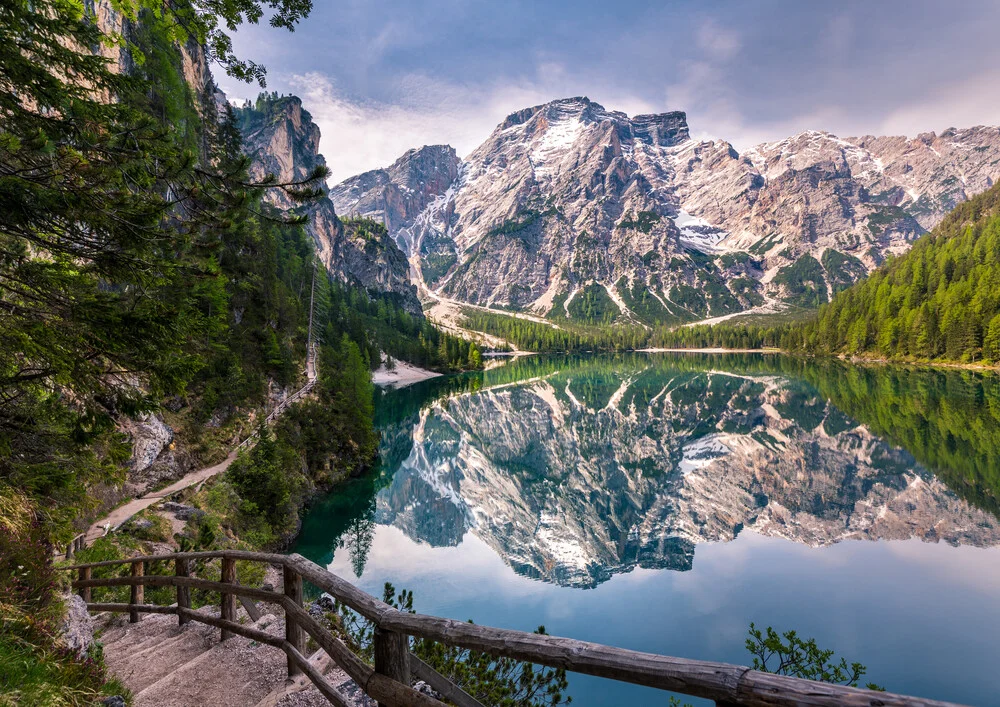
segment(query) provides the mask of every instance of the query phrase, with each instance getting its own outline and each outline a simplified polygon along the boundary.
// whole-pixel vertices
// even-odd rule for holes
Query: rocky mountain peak
[[[448,145],[433,145],[409,150],[389,167],[370,171],[344,181],[331,189],[330,196],[340,213],[362,215],[383,222],[404,250],[408,247],[403,233],[412,226],[417,216],[424,212],[431,203],[448,190],[458,177],[461,162],[454,148]]]
[[[673,111],[668,113],[637,115],[630,120],[636,137],[651,144],[663,147],[670,147],[681,143],[690,138],[686,115],[683,111]]]
[[[988,188],[1000,175],[1000,128],[982,126],[907,137],[844,138],[815,129],[740,152],[725,140],[692,140],[685,113],[677,111],[631,117],[583,97],[569,97],[513,112],[461,164],[450,151],[444,159],[431,160],[412,150],[391,167],[351,178],[331,190],[338,208],[382,220],[415,264],[415,272],[435,298],[531,312],[548,318],[674,324],[742,313],[817,306],[880,264],[890,254],[900,253],[958,203]],[[418,164],[416,185],[402,173]]]
[[[347,228],[338,215],[333,201],[328,194],[305,207],[309,217],[307,228],[316,243],[318,255],[330,273],[342,281],[358,285],[373,291],[393,294],[405,308],[413,314],[422,316],[422,310],[409,276],[409,266],[405,256],[387,234],[362,232],[349,223]],[[248,102],[234,111],[242,133],[244,152],[252,158],[251,175],[258,180],[273,173],[282,181],[303,180],[317,167],[326,163],[319,151],[320,131],[298,97],[264,93],[253,103]],[[266,197],[276,208],[287,209],[297,206],[289,197],[279,190],[270,190]]]
[[[320,131],[297,96],[262,95],[253,105],[248,101],[237,111],[246,154],[252,158],[251,173],[257,180],[273,173],[282,183],[305,179],[317,166],[326,165],[324,157],[319,153]],[[295,204],[283,194],[276,193],[269,196],[281,208],[292,208]]]
[[[620,111],[610,111],[600,104],[583,96],[560,99],[512,113],[495,129],[493,136],[519,126],[528,125],[525,135],[537,136],[553,128],[560,132],[560,137],[567,138],[574,127],[581,125],[600,124],[608,120],[615,125],[619,141],[626,142],[637,139],[652,145],[667,147],[678,144],[690,138],[685,112],[675,111],[658,114],[638,115],[632,118]]]

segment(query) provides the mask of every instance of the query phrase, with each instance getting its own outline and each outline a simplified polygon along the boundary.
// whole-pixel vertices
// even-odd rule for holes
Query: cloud
[[[559,65],[550,63],[538,66],[535,80],[499,83],[487,86],[476,86],[440,81],[421,74],[407,74],[397,81],[393,101],[351,98],[326,75],[316,72],[292,76],[288,82],[293,91],[297,93],[321,130],[321,149],[331,170],[331,183],[336,183],[356,174],[387,166],[409,149],[431,144],[451,144],[463,157],[480,145],[503,118],[518,109],[547,102],[555,98],[582,93],[572,91],[579,83]],[[608,90],[609,107],[634,114],[654,111],[647,101]],[[602,100],[600,96],[590,95],[595,100]]]
[[[891,111],[881,120],[880,131],[885,134],[902,134],[912,136],[930,130],[940,131],[949,127],[961,128],[984,124],[991,125],[1000,125],[1000,103],[996,100],[1000,92],[1000,70],[993,67],[984,67],[982,72],[918,96]]]
[[[405,76],[400,82],[401,100],[390,102],[354,99],[341,92],[332,80],[322,74],[314,72],[293,77],[290,82],[321,129],[321,149],[331,169],[331,182],[337,182],[359,173],[388,165],[409,149],[429,144],[451,144],[463,155],[484,139],[503,116],[499,104],[516,101],[539,102],[539,97],[530,91],[506,90],[504,100],[497,95],[484,96],[475,88],[446,84],[418,75]]]
[[[723,27],[713,20],[707,20],[700,24],[696,35],[697,45],[704,54],[715,61],[722,62],[728,61],[736,56],[742,47],[742,42],[740,36],[736,31]]]

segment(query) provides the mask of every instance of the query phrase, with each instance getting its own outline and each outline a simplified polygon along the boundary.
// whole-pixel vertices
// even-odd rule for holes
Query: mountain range
[[[908,137],[841,137],[813,130],[740,152],[729,141],[692,139],[684,112],[628,116],[582,97],[558,100],[512,113],[464,160],[450,146],[439,145],[410,150],[389,167],[357,175],[331,188],[328,194],[336,212],[381,220],[413,266],[411,273],[424,298],[521,312],[523,316],[586,322],[624,321],[671,324],[730,316],[747,311],[772,312],[819,305],[913,243],[957,204],[990,187],[1000,176],[1000,128],[979,126]]]

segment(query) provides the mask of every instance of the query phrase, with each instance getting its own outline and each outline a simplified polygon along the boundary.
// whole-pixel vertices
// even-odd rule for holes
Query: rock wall
[[[409,312],[422,316],[422,311],[409,275],[409,265],[405,256],[389,236],[374,240],[359,237],[356,229],[338,218],[334,202],[326,195],[298,210],[310,217],[307,227],[317,247],[317,253],[329,272],[342,281],[359,285],[373,291],[393,294]],[[320,130],[297,97],[265,96],[255,105],[245,105],[236,111],[242,127],[244,150],[252,159],[251,175],[258,180],[272,174],[282,182],[302,181],[318,166],[326,165],[324,158],[319,152]],[[276,208],[289,209],[299,206],[280,190],[268,190],[266,198]]]
[[[595,285],[623,320],[672,323],[732,314],[756,307],[817,306],[891,256],[904,251],[958,203],[990,187],[1000,176],[1000,128],[983,126],[909,138],[869,136],[843,139],[825,132],[809,131],[741,153],[725,140],[692,140],[683,112],[629,117],[583,98],[571,98],[511,113],[463,162],[435,157],[452,153],[444,146],[410,151],[391,167],[351,178],[330,191],[339,208],[381,219],[416,262],[418,275],[440,295],[474,303],[529,310],[555,318],[579,316],[571,305],[576,295]]]

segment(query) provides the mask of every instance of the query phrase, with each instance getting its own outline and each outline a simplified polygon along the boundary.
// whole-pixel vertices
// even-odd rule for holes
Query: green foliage
[[[747,277],[741,277],[730,280],[729,287],[732,293],[739,297],[743,298],[748,306],[753,307],[762,305],[765,301],[764,297],[759,293],[760,283],[758,280]]]
[[[435,283],[443,277],[452,267],[457,261],[457,255],[452,249],[444,252],[434,252],[423,255],[420,265],[422,274],[428,283]]]
[[[909,214],[899,206],[883,205],[867,217],[867,226],[871,234],[876,237],[882,236],[889,226],[904,219],[908,218]]]
[[[251,184],[236,141],[214,122],[214,102],[193,95],[182,74],[172,23],[183,10],[154,11],[141,5],[125,7],[135,71],[121,74],[89,49],[117,40],[105,36],[78,3],[59,0],[7,3],[0,17],[0,107],[5,118],[0,133],[0,304],[0,480],[28,490],[53,535],[69,536],[69,522],[92,504],[85,492],[93,482],[119,479],[127,448],[114,429],[115,419],[154,409],[165,394],[185,394],[202,369],[214,363],[227,336],[231,301],[240,287],[230,278],[233,259],[254,236],[252,212],[265,186],[295,191],[303,185]],[[214,11],[228,12],[225,2]]]
[[[668,329],[657,329],[650,335],[649,345],[653,347],[672,348],[707,348],[750,349],[777,348],[783,341],[784,332],[788,329],[788,325],[780,326],[732,325],[718,324],[720,325],[698,325]]]
[[[204,46],[209,58],[223,66],[228,75],[246,82],[255,81],[265,86],[266,68],[250,60],[239,59],[234,53],[232,39],[228,33],[247,23],[256,25],[267,14],[269,26],[293,31],[297,23],[308,15],[312,8],[312,0],[193,0],[165,5],[157,0],[113,0],[112,8],[129,16],[136,16],[145,10],[162,17],[171,43],[186,44],[190,42]],[[108,38],[119,44],[127,44],[125,37]],[[139,51],[138,60],[142,62],[146,55]]]
[[[91,705],[103,695],[128,693],[119,682],[107,682],[99,648],[81,658],[59,645],[58,628],[65,609],[55,595],[59,580],[52,564],[52,549],[45,525],[35,516],[30,499],[21,492],[0,485],[0,667],[0,706],[31,705],[78,706]]]
[[[171,538],[171,526],[169,521],[161,515],[147,509],[133,516],[124,526],[123,530],[139,540],[157,542],[169,542]]]
[[[100,650],[95,648],[92,655],[81,659],[58,645],[52,626],[40,626],[33,615],[10,612],[8,606],[0,605],[0,665],[4,666],[0,674],[0,707],[16,707],[22,705],[44,705],[48,707],[90,707],[106,696],[119,695],[130,700],[131,694],[121,681],[107,677]]]
[[[533,209],[527,209],[517,214],[515,218],[505,221],[490,229],[487,234],[488,236],[505,235],[515,234],[526,229],[543,217],[557,213],[553,207],[545,211],[540,211]]]
[[[478,368],[481,364],[481,356],[477,344],[448,334],[433,326],[426,318],[412,314],[402,307],[394,295],[367,291],[361,288],[331,281],[318,288],[320,321],[324,322],[321,337],[324,341],[338,341],[345,334],[358,345],[363,358],[371,368],[378,368],[383,353],[395,359],[407,361],[423,367],[441,371],[454,371]],[[480,360],[474,367],[470,362],[474,360]]]
[[[618,228],[623,229],[630,229],[637,230],[645,234],[650,234],[654,227],[662,218],[654,212],[648,211],[639,211],[635,217],[626,217],[618,224]]]
[[[805,307],[816,307],[823,303],[827,302],[827,291],[823,268],[815,258],[808,254],[802,256],[791,265],[780,269],[773,280],[774,284],[783,287],[785,291],[784,300],[792,304]]]
[[[995,187],[956,208],[933,232],[918,240],[908,254],[890,261],[866,280],[838,294],[820,313],[817,320],[802,327],[788,343],[789,348],[818,353],[843,353],[923,360],[994,361],[1000,352],[1000,322],[994,322],[1000,311],[1000,188]]]
[[[793,629],[780,635],[769,625],[763,633],[751,622],[746,643],[747,650],[753,657],[752,666],[754,670],[818,681],[857,687],[861,678],[866,672],[865,666],[857,662],[848,663],[843,657],[837,663],[833,650],[820,649],[814,639],[802,640]],[[884,691],[882,687],[869,683],[865,686],[869,689]]]
[[[522,350],[531,351],[563,352],[604,350],[621,351],[639,348],[647,342],[647,332],[642,326],[620,325],[612,327],[595,327],[575,324],[572,320],[560,320],[559,329],[547,324],[481,310],[463,309],[463,326],[468,329],[484,332],[505,339]]]
[[[299,452],[298,466],[307,468],[312,483],[325,487],[346,475],[356,475],[373,462],[377,451],[377,436],[372,425],[374,392],[368,368],[357,345],[345,335],[333,344],[323,346],[320,364],[320,379],[315,389],[315,398],[295,405],[281,417],[276,427],[278,438]]]
[[[568,307],[570,317],[588,324],[609,324],[619,317],[621,311],[611,299],[603,285],[596,283],[591,283],[578,291],[575,297],[569,302]]]
[[[230,466],[226,472],[226,478],[241,498],[239,509],[241,516],[262,520],[273,528],[282,529],[297,513],[292,504],[293,483],[288,471],[297,461],[286,446],[278,444],[265,424],[258,427],[258,441],[250,451],[242,453]]]
[[[832,249],[827,249],[823,254],[821,260],[822,264],[834,293],[839,292],[867,276],[867,270],[862,262],[854,257]]]
[[[694,317],[703,316],[707,315],[708,311],[708,307],[702,292],[698,289],[682,283],[673,287],[670,292],[670,300],[682,308]]]
[[[781,235],[775,232],[764,237],[756,242],[748,249],[751,254],[762,256],[764,255],[776,246],[782,240]]]
[[[573,699],[565,695],[568,685],[565,669],[548,668],[508,658],[499,658],[476,651],[448,646],[432,640],[411,638],[411,651],[437,671],[482,703],[499,707],[542,707],[570,704]],[[370,662],[373,656],[374,626],[339,601],[335,603],[336,626],[354,651]],[[391,583],[385,583],[383,601],[402,611],[414,613],[412,592],[402,589],[398,594]],[[542,625],[534,632],[544,636],[545,630]]]
[[[668,310],[659,299],[652,293],[653,285],[649,285],[636,277],[631,288],[628,287],[626,279],[622,278],[616,285],[618,291],[627,307],[644,323],[655,326],[679,323],[681,319]]]

